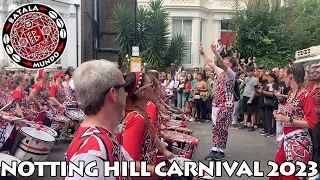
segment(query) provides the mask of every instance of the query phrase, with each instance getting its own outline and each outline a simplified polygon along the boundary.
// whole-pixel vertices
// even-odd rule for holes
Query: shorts
[[[257,103],[256,98],[252,100],[252,103],[250,104],[248,104],[248,101],[251,99],[248,97],[244,96],[242,102],[242,109],[244,113],[248,113],[252,114],[255,113]]]

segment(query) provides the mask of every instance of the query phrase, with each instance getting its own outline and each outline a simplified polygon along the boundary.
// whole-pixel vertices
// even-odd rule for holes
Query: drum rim
[[[29,128],[34,129],[36,128],[28,127],[23,127],[21,128],[20,127],[20,132],[24,134],[25,135],[31,136],[33,138],[40,141],[45,142],[54,142],[55,141],[55,137],[48,133],[43,131],[42,132],[46,133],[52,137],[53,137],[53,140],[52,141],[44,140],[37,138],[26,133],[22,130],[24,128]]]

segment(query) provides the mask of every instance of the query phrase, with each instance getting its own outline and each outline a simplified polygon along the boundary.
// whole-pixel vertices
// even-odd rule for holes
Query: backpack
[[[241,81],[237,79],[235,80],[234,91],[233,89],[234,93],[234,99],[235,101],[239,101],[240,99],[240,87]]]

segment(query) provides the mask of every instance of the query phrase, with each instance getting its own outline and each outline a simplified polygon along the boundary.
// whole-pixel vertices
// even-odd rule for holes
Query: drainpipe
[[[76,67],[80,66],[79,65],[79,38],[78,33],[79,29],[78,27],[79,23],[78,20],[79,22],[78,18],[79,20],[78,15],[78,9],[80,5],[78,4],[74,4],[74,5],[76,8],[76,57],[77,61],[76,65],[77,65]]]

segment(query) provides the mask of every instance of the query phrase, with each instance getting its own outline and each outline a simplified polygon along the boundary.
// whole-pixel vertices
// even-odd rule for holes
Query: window
[[[192,40],[192,20],[186,19],[173,19],[173,30],[172,35],[174,35],[181,34],[185,36],[186,44],[186,48],[185,57],[183,63],[186,64],[191,64],[191,58]]]
[[[221,31],[229,31],[229,28],[230,20],[224,19],[221,21]]]

